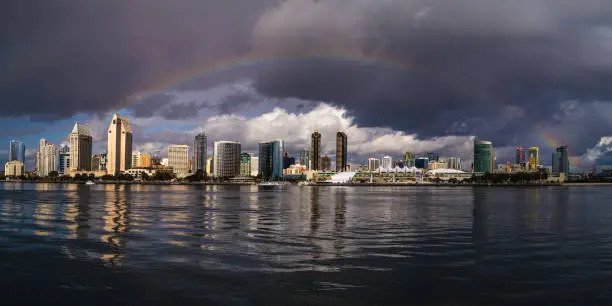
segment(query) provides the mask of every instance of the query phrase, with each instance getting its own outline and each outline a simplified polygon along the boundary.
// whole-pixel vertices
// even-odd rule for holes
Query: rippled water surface
[[[251,186],[140,186],[32,184],[4,183],[0,186],[0,286],[3,304],[90,305],[195,305],[491,305],[612,305],[612,187],[500,188],[356,187],[292,187],[282,190]]]

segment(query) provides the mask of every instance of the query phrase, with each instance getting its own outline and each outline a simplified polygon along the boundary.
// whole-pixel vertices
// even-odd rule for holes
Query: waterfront
[[[477,304],[540,305],[607,304],[612,302],[612,221],[612,189],[605,187],[572,187],[554,186],[537,188],[437,187],[394,187],[290,186],[285,189],[264,188],[256,186],[228,186],[80,185],[3,183],[0,187],[3,196],[0,205],[0,262],[2,273],[0,287],[5,299],[16,304],[32,303],[105,304],[109,303],[158,305],[177,304],[248,305],[366,305],[389,304],[436,305],[473,305]]]

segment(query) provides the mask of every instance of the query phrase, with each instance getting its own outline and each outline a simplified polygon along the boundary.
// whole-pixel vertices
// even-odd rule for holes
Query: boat
[[[262,186],[270,186],[274,187],[279,186],[287,186],[288,184],[287,182],[281,181],[268,181],[266,182],[262,182],[257,185]]]
[[[89,185],[95,185],[95,183],[93,181],[89,180],[84,184]]]

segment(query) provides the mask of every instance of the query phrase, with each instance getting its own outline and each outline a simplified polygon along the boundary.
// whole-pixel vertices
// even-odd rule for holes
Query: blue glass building
[[[283,164],[284,140],[272,140],[274,141],[262,142],[259,145],[259,172],[262,177],[263,178],[268,180],[273,179],[281,179],[283,174]]]
[[[12,140],[10,141],[9,154],[9,161],[18,161],[22,163],[25,163],[25,156],[26,148],[24,143],[20,141],[16,140]]]
[[[429,159],[425,157],[420,157],[415,159],[415,167],[419,169],[427,169],[428,167]]]

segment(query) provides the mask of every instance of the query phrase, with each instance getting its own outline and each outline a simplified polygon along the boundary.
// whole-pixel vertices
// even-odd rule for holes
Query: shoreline
[[[328,183],[312,183],[307,185],[303,185],[303,187],[389,187],[409,187],[413,188],[428,187],[517,187],[578,187],[601,186],[612,186],[612,182],[578,182],[574,183],[565,183],[561,184],[555,183],[531,184],[434,184],[408,184],[386,183],[371,183],[360,184],[340,183],[336,184]],[[95,185],[124,185],[169,186],[173,185],[184,186],[218,186],[257,186],[257,183],[220,183],[222,182],[211,183],[197,182],[193,183],[183,182],[179,183],[173,182],[144,182],[114,181],[112,182],[96,182]],[[46,181],[26,181],[12,180],[10,181],[0,181],[3,183],[18,183],[41,184],[66,184],[85,185],[85,182],[68,182]],[[293,186],[298,186],[300,185],[292,183]]]

